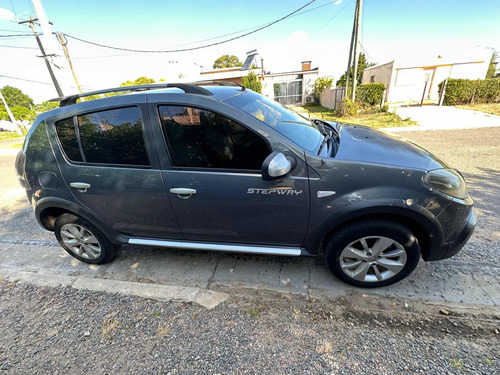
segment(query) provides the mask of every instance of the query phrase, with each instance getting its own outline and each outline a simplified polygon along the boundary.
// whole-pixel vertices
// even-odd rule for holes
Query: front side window
[[[56,123],[56,130],[66,156],[73,161],[81,161],[91,163],[146,166],[150,165],[145,146],[143,132],[141,113],[139,107],[127,107],[91,113],[74,117]],[[80,141],[81,149],[77,142]]]
[[[166,139],[173,166],[182,167],[227,169],[244,170],[260,170],[264,159],[269,155],[271,151],[266,141],[254,132],[239,124],[219,114],[209,111],[196,108],[180,106],[165,106],[159,106],[159,112],[162,128]]]

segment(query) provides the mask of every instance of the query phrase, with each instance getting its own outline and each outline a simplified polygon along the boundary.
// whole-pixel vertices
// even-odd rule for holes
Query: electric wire
[[[255,33],[271,26],[288,18],[297,13],[317,0],[312,0],[307,3],[294,11],[272,22],[253,30],[238,36],[221,41],[201,46],[194,47],[190,48],[176,49],[170,50],[145,50],[131,49],[112,46],[94,42],[89,41],[69,35],[70,34],[63,34],[67,37],[85,43],[105,48],[124,51],[130,52],[151,53],[170,53],[183,52],[195,50],[202,49],[230,42],[247,36]]]
[[[315,35],[319,34],[322,30],[336,18],[346,7],[354,1],[355,0],[350,0],[335,14],[313,35]]]

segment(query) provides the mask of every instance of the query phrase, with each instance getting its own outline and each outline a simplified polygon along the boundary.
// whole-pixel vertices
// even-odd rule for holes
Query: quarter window
[[[57,134],[63,149],[66,155],[70,160],[79,162],[83,161],[80,151],[76,134],[74,121],[73,117],[68,119],[56,122],[56,128]]]
[[[55,124],[59,138],[67,157],[73,161],[82,161],[90,163],[96,163],[126,165],[136,165],[141,166],[150,165],[145,147],[140,109],[136,107],[129,107],[97,112],[76,116],[77,131],[75,134],[74,118],[61,121]],[[81,144],[81,151],[78,144],[78,136]]]
[[[263,162],[271,151],[266,141],[254,132],[239,124],[219,114],[209,111],[196,108],[179,106],[159,106],[159,113],[163,131],[168,143],[169,152],[174,166],[183,167],[226,169],[245,170],[260,170]]]

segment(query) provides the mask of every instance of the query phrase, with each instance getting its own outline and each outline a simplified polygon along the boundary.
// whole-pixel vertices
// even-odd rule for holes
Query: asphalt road
[[[370,291],[356,289],[341,283],[329,275],[321,260],[178,251],[165,249],[125,247],[117,260],[107,266],[89,266],[72,259],[55,244],[52,233],[43,231],[38,225],[13,172],[15,152],[0,149],[0,325],[4,328],[0,348],[0,373],[110,373],[347,373],[464,373],[491,374],[500,372],[499,328],[500,284],[498,257],[500,246],[500,204],[497,196],[500,179],[500,127],[486,129],[406,132],[402,136],[424,147],[464,173],[479,214],[478,226],[469,244],[453,259],[420,265],[415,273],[397,285]],[[219,299],[211,305],[200,297],[199,291],[209,292]],[[210,311],[199,306],[217,306]],[[179,291],[193,298],[179,297]]]

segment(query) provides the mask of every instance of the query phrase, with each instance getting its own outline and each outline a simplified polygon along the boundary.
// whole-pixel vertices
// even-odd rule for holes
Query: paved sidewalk
[[[500,307],[500,265],[490,262],[453,259],[438,262],[420,263],[415,272],[406,279],[392,286],[370,290],[352,287],[337,280],[330,274],[321,258],[314,259],[201,252],[188,252],[157,248],[125,246],[118,258],[110,264],[99,266],[86,264],[73,259],[54,241],[37,241],[22,244],[2,238],[0,242],[0,277],[28,282],[38,285],[70,285],[76,288],[124,293],[163,300],[185,300],[209,307],[213,307],[227,298],[223,295],[213,292],[260,295],[287,295],[320,300],[344,296],[354,292],[418,300]],[[481,244],[471,243],[466,246],[473,252],[482,252]],[[492,242],[487,245],[500,251],[500,242]]]
[[[500,117],[482,112],[446,106],[425,106],[421,107],[401,107],[392,109],[392,111],[404,119],[409,118],[418,122],[420,126],[385,128],[381,130],[395,132],[436,130],[459,129],[470,129],[488,127],[500,127]]]

